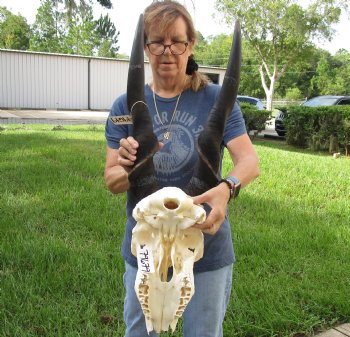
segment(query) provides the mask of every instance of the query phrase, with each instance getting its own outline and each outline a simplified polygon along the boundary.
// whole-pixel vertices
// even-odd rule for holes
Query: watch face
[[[234,194],[233,198],[236,198],[239,194],[240,188],[241,186],[239,182],[236,186],[235,184],[233,188],[234,190]]]
[[[230,188],[230,198],[234,198],[234,193],[235,195],[233,187],[231,190]]]

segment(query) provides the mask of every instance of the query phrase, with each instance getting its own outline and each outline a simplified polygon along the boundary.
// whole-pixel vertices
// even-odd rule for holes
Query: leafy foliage
[[[35,22],[33,26],[33,35],[30,44],[30,50],[49,52],[56,52],[70,54],[87,55],[95,55],[107,57],[116,57],[119,47],[117,46],[119,33],[110,19],[108,14],[104,16],[101,15],[98,20],[94,20],[92,8],[90,2],[82,1],[78,4],[72,0],[63,2],[62,0],[42,0],[41,5],[38,10]]]
[[[80,10],[74,14],[70,23],[69,26],[68,32],[64,41],[65,43],[65,53],[70,54],[87,55],[85,56],[93,55],[95,46],[99,43],[97,36],[94,31],[97,23],[93,20],[92,7],[79,7]]]
[[[240,105],[241,109],[248,133],[253,130],[259,132],[263,131],[265,128],[266,124],[271,118],[271,111],[265,110],[260,110],[251,104],[242,102]]]
[[[228,23],[236,19],[240,19],[243,35],[255,50],[260,60],[260,66],[259,70],[261,78],[262,85],[266,94],[268,108],[272,109],[272,101],[275,89],[276,83],[285,73],[288,67],[294,62],[302,58],[308,59],[309,55],[311,38],[316,36],[323,38],[329,38],[332,32],[331,25],[337,22],[341,13],[340,4],[346,8],[347,4],[345,0],[334,1],[324,0],[316,0],[308,7],[304,9],[294,1],[288,0],[258,0],[250,2],[243,0],[229,1],[231,0],[216,0],[216,8],[222,13]]]
[[[98,52],[98,56],[103,57],[116,57],[119,47],[117,46],[118,38],[120,31],[117,32],[115,27],[108,14],[104,16],[101,15],[99,19],[97,20],[96,25],[96,31],[98,39],[101,41]]]
[[[226,67],[228,60],[229,55],[232,42],[232,37],[224,34],[221,34],[216,36],[212,36],[208,38],[208,41],[204,40],[200,42],[198,47],[195,47],[195,51],[196,60],[201,64],[205,64],[218,67]]]
[[[110,9],[112,8],[112,2],[109,0],[97,0],[99,4],[100,3],[103,7]]]
[[[330,106],[314,107],[292,106],[287,109],[284,121],[286,132],[286,140],[288,144],[304,147],[309,147],[313,150],[326,150],[332,153],[342,150],[347,156],[350,148],[350,106]]]
[[[194,53],[196,60],[199,64],[222,67],[227,67],[228,59],[232,42],[232,35],[221,34],[216,36],[210,36],[207,40],[198,32],[197,44],[195,46]],[[262,97],[264,94],[263,88],[261,87],[257,62],[256,55],[252,50],[246,40],[243,39],[242,58],[240,85],[239,90],[241,94],[257,97]]]
[[[14,15],[4,7],[0,7],[0,48],[22,50],[26,50],[29,46],[29,41],[31,34],[30,26],[27,24],[26,20],[23,16],[19,15]]]
[[[38,9],[35,22],[32,27],[33,33],[32,37],[30,41],[30,50],[48,52],[54,52],[58,53],[63,52],[63,39],[65,32],[65,28],[63,22],[63,14],[59,10],[57,1],[53,0],[43,0],[40,7]]]
[[[311,79],[311,85],[314,91],[315,91],[321,95],[332,94],[341,95],[345,95],[350,94],[350,53],[344,50],[340,50],[333,58],[329,53],[324,53],[321,57],[317,65],[316,70],[315,76]]]

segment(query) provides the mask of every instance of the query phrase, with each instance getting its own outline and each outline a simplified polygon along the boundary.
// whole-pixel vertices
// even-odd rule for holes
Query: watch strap
[[[234,193],[232,185],[229,181],[230,180],[225,179],[221,179],[217,184],[218,185],[222,183],[224,183],[228,186],[230,194],[230,196],[228,200],[228,202],[230,201],[233,196]]]
[[[227,175],[226,180],[231,182],[234,184],[232,185],[231,186],[233,191],[232,196],[233,199],[237,198],[239,194],[241,186],[241,184],[237,178],[233,176],[228,176]]]

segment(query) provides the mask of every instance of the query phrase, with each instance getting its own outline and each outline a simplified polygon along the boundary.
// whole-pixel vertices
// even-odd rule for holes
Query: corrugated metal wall
[[[90,81],[91,85],[90,92],[90,109],[109,109],[116,98],[121,94],[126,92],[129,62],[120,60],[98,59],[91,59],[90,68]],[[151,69],[149,64],[145,62],[145,79],[147,80],[151,78]]]
[[[8,52],[0,51],[0,67],[1,71],[0,78],[1,82],[0,97],[0,107],[17,108],[27,108],[50,109],[54,108],[69,109],[87,109],[88,99],[88,59],[75,57],[66,57],[58,55],[40,54],[34,53]]]
[[[128,70],[128,62],[113,62],[109,60],[100,60],[92,59],[90,68],[91,72],[90,83],[91,86],[90,91],[90,95],[91,99],[90,104],[90,109],[103,109],[110,108],[114,100],[119,93],[125,92],[126,88],[126,82],[122,79],[127,78]]]
[[[117,96],[125,92],[129,62],[124,60],[118,60],[76,56],[4,50],[0,50],[0,108],[53,109],[77,109],[108,110]],[[208,68],[201,68],[202,72],[219,74],[219,83],[223,83],[224,69]],[[149,64],[145,62],[145,78],[147,82],[151,78],[151,69]]]

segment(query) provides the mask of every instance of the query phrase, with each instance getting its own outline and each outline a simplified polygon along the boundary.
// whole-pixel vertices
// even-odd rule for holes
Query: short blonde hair
[[[176,1],[165,0],[163,1],[155,1],[144,10],[144,40],[146,44],[148,34],[154,25],[156,25],[158,31],[167,31],[177,18],[182,17],[186,23],[187,29],[187,35],[188,41],[196,41],[196,32],[191,15],[184,6]],[[197,71],[194,71],[190,78],[186,87],[190,88],[194,91],[198,91],[209,83],[210,81],[207,76]]]

